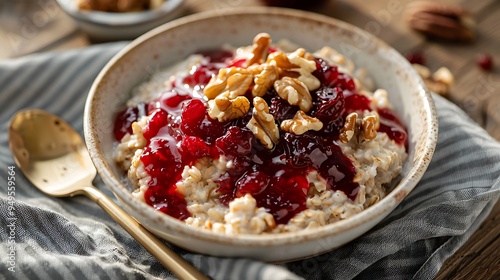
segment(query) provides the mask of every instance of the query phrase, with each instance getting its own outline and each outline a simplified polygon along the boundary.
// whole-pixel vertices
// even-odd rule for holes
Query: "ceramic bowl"
[[[100,176],[113,192],[125,210],[155,234],[172,243],[191,251],[210,255],[247,257],[268,261],[286,261],[308,257],[332,250],[360,236],[386,217],[414,188],[427,168],[433,154],[437,137],[437,121],[435,109],[430,93],[410,64],[394,49],[360,29],[335,19],[307,12],[277,8],[238,8],[210,13],[196,14],[170,22],[138,38],[122,50],[105,66],[96,79],[91,89],[86,104],[84,124],[86,142]],[[388,90],[389,98],[398,114],[409,127],[409,156],[393,189],[386,197],[366,210],[347,219],[313,230],[306,230],[294,233],[226,236],[187,226],[182,222],[155,210],[132,196],[130,185],[126,178],[113,161],[113,150],[116,145],[112,131],[114,118],[117,112],[123,109],[133,87],[146,79],[152,70],[170,65],[199,50],[218,48],[227,42],[235,46],[250,45],[255,34],[267,31],[274,40],[287,38],[312,51],[325,46],[330,46],[342,52],[360,66],[365,67],[378,86]]]
[[[84,11],[79,9],[76,0],[57,0],[59,7],[75,20],[81,30],[82,30],[94,41],[103,41],[126,40],[134,39],[148,31],[158,26],[181,16],[182,12],[183,0],[167,0],[163,5],[158,8],[140,12],[120,13],[113,13],[97,11]]]

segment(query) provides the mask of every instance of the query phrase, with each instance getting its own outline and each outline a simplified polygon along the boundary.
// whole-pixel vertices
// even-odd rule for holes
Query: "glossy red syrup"
[[[205,157],[216,159],[222,156],[233,162],[233,167],[229,169],[217,180],[220,201],[227,205],[235,198],[250,194],[255,198],[259,207],[263,207],[272,214],[278,224],[285,224],[298,213],[306,209],[306,201],[309,190],[308,173],[315,170],[326,180],[328,188],[343,191],[349,198],[355,198],[359,185],[352,181],[356,171],[352,163],[342,152],[336,141],[347,114],[356,111],[371,110],[370,99],[355,92],[354,80],[320,59],[316,59],[317,69],[313,74],[321,81],[321,87],[312,93],[313,107],[310,114],[320,119],[325,124],[320,132],[307,132],[302,135],[297,135],[280,130],[280,139],[271,151],[263,148],[246,126],[251,115],[232,121],[221,123],[210,118],[207,113],[205,101],[193,97],[184,90],[177,88],[164,93],[159,99],[148,106],[148,113],[152,116],[144,134],[148,142],[141,159],[148,173],[152,178],[145,196],[146,201],[158,210],[182,220],[190,216],[186,208],[186,201],[177,191],[175,184],[180,180],[184,166],[190,166],[199,159]],[[224,52],[203,52],[210,59],[193,69],[182,81],[191,87],[203,88],[213,75],[222,67],[244,65],[242,61],[233,59],[231,54]],[[284,120],[292,118],[299,108],[278,97],[271,87],[265,98],[278,125]],[[385,132],[398,143],[406,143],[406,134],[404,126],[394,113],[388,110],[380,110],[381,122],[380,131]],[[129,108],[117,116],[115,127],[115,135],[118,141],[125,133],[130,132],[129,125],[139,117],[138,108]]]

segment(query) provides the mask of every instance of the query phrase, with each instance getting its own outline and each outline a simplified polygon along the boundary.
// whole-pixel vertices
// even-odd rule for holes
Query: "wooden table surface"
[[[469,44],[453,43],[429,40],[409,29],[403,19],[403,9],[412,1],[406,0],[331,0],[311,10],[348,22],[366,30],[380,38],[404,54],[415,51],[422,51],[426,58],[426,65],[433,71],[442,66],[448,67],[455,76],[455,83],[448,98],[457,104],[494,137],[500,141],[500,1],[490,0],[448,0],[439,2],[460,5],[475,15],[477,34],[477,40]],[[32,1],[24,0],[11,4],[0,3],[0,59],[23,56],[29,53],[69,49],[88,46],[92,43],[83,32],[79,30],[73,21],[59,9],[54,0],[46,0]],[[472,237],[451,257],[445,262],[436,279],[500,279],[500,202],[495,207],[487,219]],[[263,4],[258,0],[186,0],[186,14],[235,6],[258,6]],[[490,53],[497,64],[493,71],[487,72],[481,70],[476,64],[476,56],[480,53]]]

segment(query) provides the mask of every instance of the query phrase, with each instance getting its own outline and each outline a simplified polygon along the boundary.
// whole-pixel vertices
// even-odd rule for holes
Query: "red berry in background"
[[[477,61],[478,66],[484,70],[489,71],[493,68],[493,60],[491,56],[491,55],[484,53],[480,54],[479,54],[476,61]]]
[[[425,63],[425,57],[422,51],[415,51],[415,52],[411,52],[406,54],[406,57],[409,62],[413,64],[417,64],[424,65]]]

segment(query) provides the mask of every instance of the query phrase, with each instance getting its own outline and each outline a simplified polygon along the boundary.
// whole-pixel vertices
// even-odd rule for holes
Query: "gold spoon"
[[[9,128],[9,145],[16,163],[25,175],[39,190],[48,195],[58,197],[72,197],[76,195],[85,195],[93,200],[166,267],[181,279],[209,279],[185,260],[170,249],[161,241],[147,230],[98,189],[92,186],[92,182],[96,175],[96,171],[81,136],[65,121],[47,112],[40,110],[25,110],[17,113],[11,120]]]

